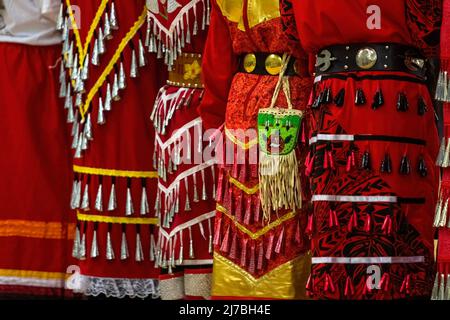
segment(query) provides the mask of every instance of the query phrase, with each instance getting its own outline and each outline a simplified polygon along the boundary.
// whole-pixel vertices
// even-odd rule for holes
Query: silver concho
[[[425,60],[421,58],[412,57],[410,56],[406,56],[404,62],[407,68],[412,71],[416,71],[421,70],[424,68],[425,64]]]
[[[322,50],[316,57],[316,62],[315,67],[318,68],[319,68],[319,70],[323,72],[328,70],[331,66],[331,62],[337,60],[337,58],[336,57],[332,57],[332,53],[328,50],[324,49],[326,50]]]
[[[356,63],[359,68],[367,70],[370,69],[376,65],[378,58],[378,57],[377,53],[375,49],[368,47],[366,47],[359,50],[356,56]]]

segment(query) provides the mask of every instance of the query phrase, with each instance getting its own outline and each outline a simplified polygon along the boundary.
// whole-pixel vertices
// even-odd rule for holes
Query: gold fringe
[[[259,167],[260,193],[261,206],[263,211],[265,221],[270,221],[270,216],[271,210],[276,211],[280,209],[284,209],[295,210],[302,207],[302,195],[300,175],[298,163],[295,151],[287,155],[268,155],[261,153]]]

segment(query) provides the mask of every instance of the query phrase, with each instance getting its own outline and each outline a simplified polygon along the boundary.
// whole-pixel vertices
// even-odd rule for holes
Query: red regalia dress
[[[314,213],[309,217],[308,230],[312,238],[313,266],[307,289],[313,297],[320,299],[389,299],[430,297],[433,281],[433,231],[431,227],[437,195],[439,172],[434,164],[439,148],[439,142],[432,99],[424,76],[418,72],[423,70],[424,57],[431,58],[437,54],[440,1],[403,0],[399,1],[342,1],[307,0],[303,1],[286,1],[286,6],[293,6],[302,45],[310,54],[318,55],[316,67],[317,76],[313,94],[310,101],[311,117],[310,153],[306,172],[310,175]]]
[[[2,171],[0,186],[0,294],[16,294],[58,296],[64,295],[66,270],[73,261],[70,257],[70,249],[75,225],[70,213],[69,203],[71,178],[70,134],[65,125],[63,104],[58,98],[58,64],[61,48],[60,43],[61,35],[57,32],[55,25],[60,1],[45,1],[40,3],[7,0],[0,3],[0,127],[2,131],[0,164]]]
[[[148,120],[152,104],[165,76],[157,64],[155,55],[148,53],[145,47],[147,12],[144,0],[75,0],[63,2],[59,26],[63,31],[63,51],[66,69],[61,71],[62,84],[66,84],[65,92],[68,123],[72,123],[73,146],[75,159],[73,188],[71,204],[78,219],[72,255],[79,259],[80,275],[73,286],[88,296],[103,294],[110,297],[141,297],[156,296],[158,292],[157,283],[158,271],[154,266],[156,243],[153,233],[158,222],[154,209],[157,184],[157,175],[152,166],[154,131]],[[71,22],[76,28],[69,28]]]
[[[201,61],[210,11],[209,1],[205,0],[179,1],[163,1],[155,0],[147,2],[149,22],[149,49],[163,59],[169,71],[167,84],[160,89],[151,116],[156,131],[155,150],[153,157],[154,169],[159,172],[158,184],[157,213],[161,220],[157,242],[158,253],[157,264],[161,267],[160,284],[161,299],[209,298],[211,289],[212,253],[212,235],[215,212],[215,174],[214,159],[203,159],[203,131],[200,117],[196,109],[203,95],[203,86],[201,80]]]
[[[304,110],[311,86],[310,78],[306,77],[306,57],[302,52],[298,43],[293,45],[284,30],[281,22],[279,0],[266,1],[218,0],[212,2],[211,22],[203,62],[203,75],[205,87],[205,94],[199,108],[205,128],[219,128],[224,123],[225,145],[231,146],[226,154],[228,161],[220,160],[217,188],[217,206],[213,241],[214,249],[213,284],[212,294],[215,299],[298,299],[305,298],[305,284],[309,274],[310,260],[308,245],[303,232],[306,226],[306,210],[292,209],[269,210],[267,221],[263,216],[259,193],[258,164],[253,157],[259,151],[256,133],[258,110],[269,107],[279,76],[276,67],[283,53],[292,53],[295,69],[289,77],[293,108]],[[280,106],[286,106],[286,98],[282,92],[277,101]]]
[[[450,44],[449,40],[450,34],[450,1],[444,0],[442,10],[441,43],[440,49],[441,71],[438,78],[435,98],[443,104],[443,136],[440,157],[438,157],[437,163],[442,169],[442,174],[439,198],[437,204],[435,218],[432,225],[437,228],[439,237],[437,249],[437,272],[434,284],[432,296],[432,300],[450,300],[450,223],[449,219],[448,206],[450,198],[450,145],[449,141],[450,131],[450,108],[449,81],[448,74],[450,70]]]

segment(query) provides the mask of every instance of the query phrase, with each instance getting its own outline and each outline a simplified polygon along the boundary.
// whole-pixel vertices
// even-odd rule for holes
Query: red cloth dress
[[[174,10],[162,1],[155,0],[146,3],[149,10],[150,30],[149,49],[165,58],[165,63],[170,71],[167,84],[160,89],[151,116],[156,130],[155,151],[153,156],[154,168],[159,173],[158,184],[158,206],[157,213],[161,220],[157,243],[158,252],[157,263],[161,267],[160,284],[161,299],[165,300],[180,299],[209,298],[211,294],[212,242],[215,211],[215,159],[203,159],[203,146],[208,143],[203,141],[203,131],[201,119],[196,109],[203,97],[203,87],[201,81],[201,58],[206,37],[210,11],[209,1],[198,0],[176,1],[181,5]],[[160,51],[161,45],[167,48],[164,54]]]
[[[75,177],[71,203],[78,220],[73,251],[73,255],[79,259],[80,277],[74,285],[84,294],[96,296],[102,294],[113,297],[146,297],[158,295],[158,271],[154,266],[156,251],[156,242],[153,234],[159,221],[154,212],[157,183],[157,175],[152,166],[154,131],[148,119],[156,95],[166,75],[158,66],[156,56],[148,53],[145,47],[147,13],[144,0],[129,1],[123,0],[108,1],[102,0],[75,0],[65,1],[64,14],[68,4],[73,5],[63,19],[63,24],[74,19],[80,29],[71,29],[69,33],[63,25],[65,63],[67,68],[65,79],[69,83],[66,98],[66,107],[68,111],[68,121],[73,124],[73,147],[75,151]]]
[[[217,299],[262,299],[266,298],[289,299],[300,299],[305,297],[305,285],[310,265],[310,257],[307,252],[308,244],[304,237],[304,230],[306,226],[306,215],[304,210],[282,210],[270,212],[270,222],[264,221],[260,203],[259,190],[258,163],[250,163],[250,156],[258,152],[257,140],[249,136],[236,134],[256,129],[258,109],[269,107],[279,76],[239,72],[239,56],[251,53],[272,53],[281,55],[288,52],[305,64],[306,57],[297,43],[292,45],[283,29],[278,0],[262,1],[249,0],[241,1],[218,0],[212,2],[212,16],[203,63],[203,75],[206,93],[199,108],[205,128],[218,128],[225,122],[225,144],[232,147],[226,155],[230,161],[221,161],[217,183],[217,210],[214,239],[213,297]],[[310,78],[301,76],[291,76],[290,81],[292,102],[295,108],[305,110],[310,89]],[[278,105],[285,106],[287,101],[282,93],[278,100]],[[304,68],[299,70],[302,76],[306,73]]]
[[[425,82],[408,73],[367,71],[326,75],[316,80],[311,102],[328,89],[334,97],[340,92],[346,92],[341,106],[331,102],[313,110],[309,121],[311,126],[309,168],[314,212],[309,218],[309,231],[312,237],[313,266],[308,288],[311,295],[319,299],[392,299],[430,296],[433,279],[433,231],[431,227],[438,189],[438,171],[434,165],[439,146],[432,99]],[[430,57],[437,53],[437,32],[440,8],[439,1],[368,1],[364,0],[352,1],[305,0],[301,1],[286,1],[286,7],[293,6],[302,46],[313,56],[328,46],[361,43],[395,43],[417,47]],[[378,136],[390,138],[360,139],[356,141],[342,141],[343,135]],[[370,106],[378,91],[383,93],[384,104],[375,110]],[[361,105],[355,105],[355,94],[361,89],[367,101]],[[403,113],[397,110],[398,99],[406,99],[409,106]],[[374,16],[380,20],[380,28],[373,28],[370,22]],[[390,162],[390,171],[382,170],[382,162]],[[360,164],[363,159],[369,159],[370,165],[363,168]],[[423,142],[418,144],[402,138],[418,139]],[[397,142],[393,137],[402,139]]]
[[[36,295],[60,297],[66,294],[65,287],[66,271],[74,261],[70,256],[71,244],[75,225],[69,206],[71,178],[70,132],[66,129],[63,101],[58,98],[58,70],[61,47],[57,42],[59,38],[53,20],[56,16],[36,18],[27,15],[15,16],[16,11],[9,11],[4,15],[7,31],[10,25],[33,38],[36,42],[30,43],[14,33],[6,33],[12,42],[3,42],[5,33],[0,32],[0,108],[1,148],[0,165],[2,169],[2,176],[0,180],[0,295]],[[18,3],[4,0],[0,9],[0,21],[5,4],[7,11],[21,6],[25,12],[39,12],[34,3]],[[38,37],[39,31],[52,38]],[[22,23],[27,20],[32,23]]]

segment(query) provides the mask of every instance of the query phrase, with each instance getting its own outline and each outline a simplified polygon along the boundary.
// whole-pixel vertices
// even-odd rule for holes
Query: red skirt
[[[313,297],[321,299],[395,299],[430,296],[433,283],[433,232],[432,225],[438,187],[438,170],[434,167],[439,145],[432,102],[427,86],[418,79],[410,75],[399,73],[360,73],[350,75],[324,76],[316,88],[315,100],[312,104],[310,150],[307,167],[313,192],[314,214],[309,217],[308,231],[312,237],[313,266],[308,288]]]
[[[58,68],[53,67],[60,58],[60,46],[36,47],[17,44],[0,43],[0,102],[0,126],[2,130],[2,155],[0,159],[0,165],[3,169],[0,190],[0,292],[11,293],[58,296],[64,294],[66,270],[71,263],[70,253],[71,243],[70,239],[73,235],[74,225],[69,212],[71,177],[70,135],[65,124],[65,117],[62,103],[58,98]]]
[[[157,245],[158,250],[157,263],[161,267],[160,286],[161,298],[164,300],[187,299],[196,297],[209,298],[211,293],[212,251],[212,245],[215,209],[215,180],[217,175],[215,165],[215,159],[203,159],[203,152],[204,148],[202,122],[196,111],[203,93],[202,89],[185,88],[169,86],[162,87],[156,100],[152,117],[157,128],[154,159],[155,169],[159,171],[158,188],[158,203],[157,214],[161,220],[161,225],[159,229]]]

